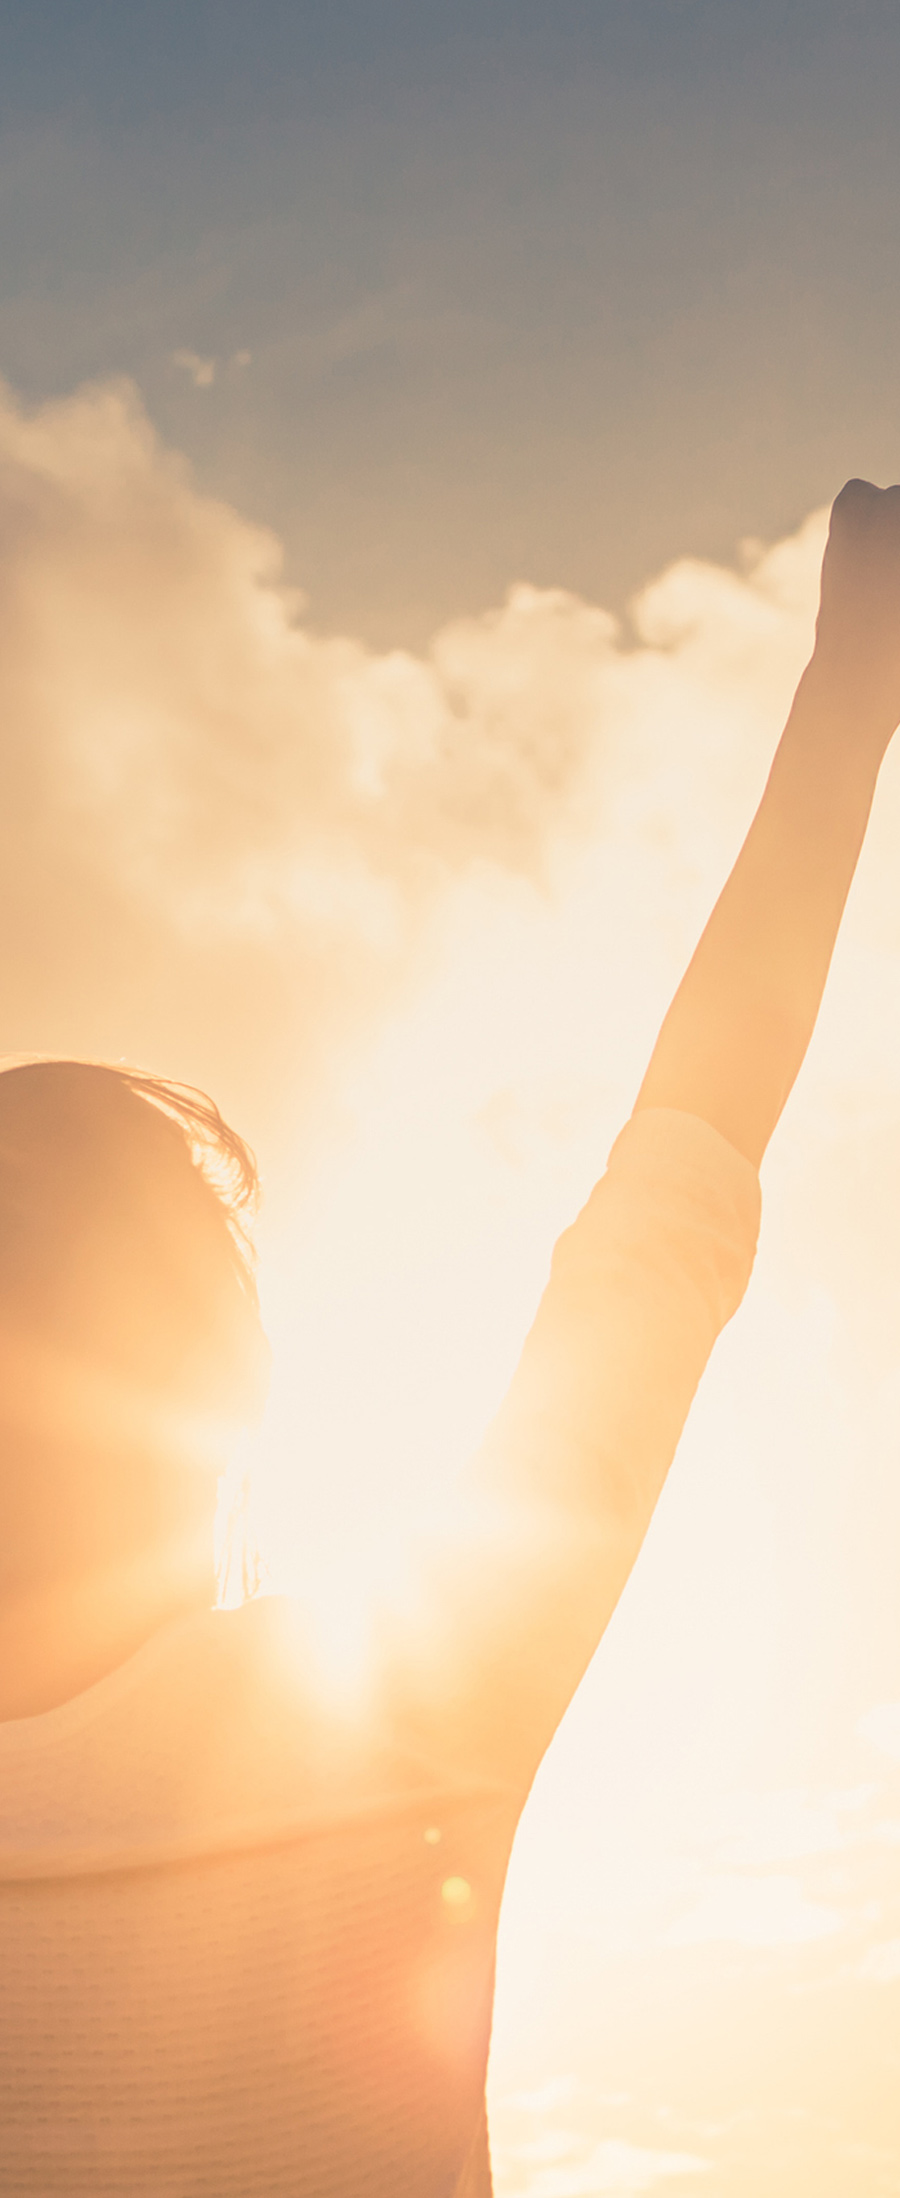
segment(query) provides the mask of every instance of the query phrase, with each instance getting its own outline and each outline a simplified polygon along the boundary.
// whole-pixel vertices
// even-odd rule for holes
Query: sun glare
[[[1,1067],[56,1064],[50,1082],[6,1079],[0,1142],[0,2192],[492,2192],[503,2198],[900,2198],[900,730],[900,486],[897,382],[900,5],[633,0],[532,5],[0,5],[0,645]]]
[[[840,1521],[847,1383],[838,1304],[783,1271],[778,1217],[796,1175],[800,1118],[769,1170],[770,1250],[762,1249],[752,1300],[717,1350],[645,1551],[591,1673],[540,1774],[517,1842],[503,1918],[490,2092],[499,2198],[534,2198],[702,2179],[720,2158],[736,2198],[754,2198],[730,2139],[706,2137],[712,2102],[733,2096],[719,2035],[724,2020],[755,2054],[773,2022],[788,2066],[791,2042],[778,2026],[793,1994],[830,1994],[836,2027],[822,2064],[833,2068],[855,2023],[877,2052],[886,1994],[896,1989],[899,1915],[891,1868],[896,1707],[881,1699],[862,1636],[828,1634],[827,1585],[846,1574],[848,1542]],[[545,1278],[553,1239],[586,1195],[629,1103],[626,1066],[643,1041],[646,994],[668,980],[638,927],[630,955],[631,1006],[623,967],[591,1026],[572,1035],[571,966],[599,951],[608,917],[604,877],[576,857],[555,909],[544,909],[537,957],[532,908],[483,898],[459,911],[432,976],[343,1094],[340,1132],[292,1209],[290,1231],[264,1245],[263,1298],[276,1353],[273,1399],[257,1462],[254,1520],[273,1582],[303,1603],[322,1693],[351,1716],[366,1705],[386,1634],[429,1650],[411,1519],[434,1531],[445,1492],[501,1399]],[[758,2066],[759,2130],[747,2152],[763,2182],[778,2151],[781,2090],[816,2101],[812,2076],[777,2077]],[[525,2109],[504,2103],[563,2053],[577,2075],[529,2136]],[[787,2198],[819,2197],[823,2153],[810,2133],[806,2166],[768,2185]],[[838,2111],[853,2128],[859,2079],[849,2056]],[[441,1889],[447,1911],[465,1913],[467,1885],[451,1875]],[[662,2142],[652,2103],[667,2100],[678,2143]],[[814,1059],[806,1105],[822,1145]],[[834,1074],[825,1022],[817,1088]],[[610,1077],[612,1020],[626,1067]],[[534,1028],[550,1031],[546,1062],[534,1052]],[[684,2053],[671,2054],[674,1993]],[[878,1450],[881,1404],[871,1394],[872,1443]],[[811,1561],[810,1517],[823,1538]]]

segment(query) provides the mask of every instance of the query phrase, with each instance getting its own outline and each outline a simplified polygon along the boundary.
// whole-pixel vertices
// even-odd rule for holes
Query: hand
[[[900,719],[900,485],[882,490],[863,480],[849,480],[834,503],[823,565],[815,650],[808,675],[827,707],[836,706],[851,719],[858,733],[868,728],[880,748],[886,747]]]

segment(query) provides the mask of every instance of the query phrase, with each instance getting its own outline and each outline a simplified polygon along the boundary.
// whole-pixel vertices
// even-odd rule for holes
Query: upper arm
[[[755,1248],[759,1192],[755,1172],[709,1125],[686,1115],[647,1112],[630,1123],[585,1211],[557,1245],[549,1282],[504,1405],[421,1554],[421,1622],[415,1643],[390,1659],[393,1707],[415,1739],[456,1771],[529,1780],[593,1653],[638,1553],[714,1338],[743,1295]]]

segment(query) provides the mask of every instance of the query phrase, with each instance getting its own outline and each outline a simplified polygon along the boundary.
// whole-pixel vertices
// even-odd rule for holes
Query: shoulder
[[[0,1876],[46,1876],[118,1868],[261,1843],[413,1799],[434,1781],[427,1767],[382,1727],[367,1704],[341,1715],[315,1684],[302,1612],[290,1599],[273,1596],[228,1612],[205,1612],[165,1629],[116,1672],[59,1710],[5,1729],[0,1746]]]
[[[289,1607],[275,1601],[230,1612],[203,1612],[162,1629],[120,1668],[58,1709],[3,1727],[0,1742],[0,1876],[58,1874],[195,1851],[304,1811],[315,1767],[328,1753],[329,1733],[313,1710],[304,1681],[303,1661]]]
[[[562,1235],[555,1250],[552,1273],[557,1288],[606,1278],[618,1288],[639,1282],[640,1273],[694,1283],[708,1300],[716,1324],[721,1325],[739,1304],[753,1264],[759,1231],[761,1199],[758,1171],[720,1133],[702,1118],[678,1110],[642,1108],[629,1119],[612,1148],[607,1168],[575,1223]]]

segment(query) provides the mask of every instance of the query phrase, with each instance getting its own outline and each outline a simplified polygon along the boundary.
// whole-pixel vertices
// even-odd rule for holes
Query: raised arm
[[[862,481],[850,481],[835,502],[824,563],[815,652],[799,686],[757,815],[663,1024],[637,1103],[637,1108],[673,1108],[703,1117],[756,1165],[761,1158],[798,1072],[811,1037],[847,893],[863,840],[880,763],[900,716],[900,486],[881,491]]]
[[[883,492],[854,481],[836,501],[824,564],[815,653],[800,686],[758,814],[663,1025],[637,1105],[587,1206],[556,1247],[550,1278],[511,1388],[427,1558],[429,1620],[393,1666],[394,1706],[408,1737],[435,1748],[453,1773],[527,1783],[604,1630],[639,1551],[715,1337],[740,1302],[753,1259],[759,1206],[757,1165],[799,1068],[810,1037],[883,755],[900,715],[900,487]]]

